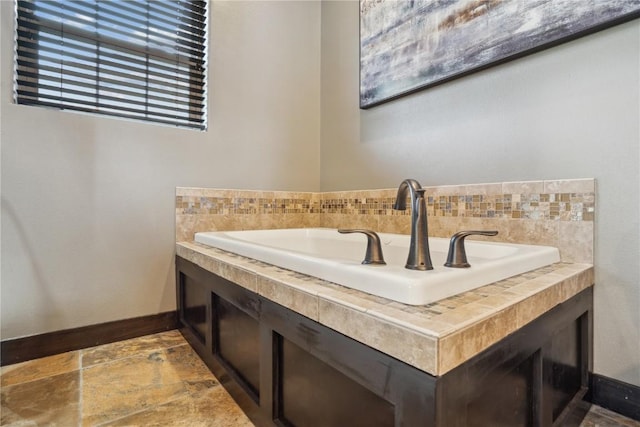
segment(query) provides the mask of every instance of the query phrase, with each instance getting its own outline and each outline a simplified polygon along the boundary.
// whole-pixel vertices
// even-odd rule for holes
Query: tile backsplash
[[[559,247],[563,261],[593,263],[593,248],[595,209],[595,181],[590,179],[534,181],[426,187],[427,209],[429,220],[429,236],[449,237],[456,232],[465,229],[499,230],[499,236],[481,239],[518,243],[549,245]],[[381,232],[410,234],[410,211],[393,211],[396,189],[318,192],[261,191],[195,188],[176,188],[176,241],[192,241],[194,232],[307,227],[351,228],[367,228]]]

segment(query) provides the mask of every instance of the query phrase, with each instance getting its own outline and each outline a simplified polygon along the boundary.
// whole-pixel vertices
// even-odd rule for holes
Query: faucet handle
[[[455,268],[468,268],[470,265],[467,260],[464,242],[465,238],[471,235],[496,236],[499,232],[497,231],[468,230],[455,233],[451,238],[446,262],[443,266]]]
[[[367,238],[367,245],[365,257],[361,264],[386,265],[384,260],[379,236],[374,231],[363,229],[338,229],[338,232],[343,234],[354,233],[363,233]]]

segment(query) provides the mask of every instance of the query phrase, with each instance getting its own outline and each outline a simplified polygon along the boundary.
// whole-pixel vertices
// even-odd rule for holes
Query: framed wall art
[[[360,107],[365,109],[440,83],[531,53],[640,16],[640,0],[360,0]]]

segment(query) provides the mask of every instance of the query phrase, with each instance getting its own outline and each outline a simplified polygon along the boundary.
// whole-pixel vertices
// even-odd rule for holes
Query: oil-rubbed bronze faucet
[[[445,267],[458,268],[466,268],[470,267],[467,258],[464,242],[465,238],[472,235],[493,236],[497,235],[498,231],[493,230],[489,231],[481,230],[466,230],[455,233],[451,238],[449,248],[447,259],[444,265]]]
[[[399,186],[395,203],[393,208],[397,210],[406,210],[406,200],[409,192],[411,200],[411,239],[409,252],[405,268],[415,270],[433,270],[432,260],[431,262],[428,240],[428,232],[426,206],[424,194],[425,191],[420,184],[414,179],[406,179]]]
[[[363,259],[362,264],[379,265],[386,265],[383,256],[380,238],[379,238],[378,234],[371,230],[361,229],[338,229],[338,232],[343,234],[352,233],[363,233],[367,238],[367,246],[364,261]]]

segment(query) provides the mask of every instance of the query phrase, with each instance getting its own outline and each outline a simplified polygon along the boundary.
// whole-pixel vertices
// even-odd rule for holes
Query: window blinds
[[[206,1],[181,0],[17,0],[16,72],[15,98],[18,104],[38,105],[201,129],[206,128],[206,69]]]

